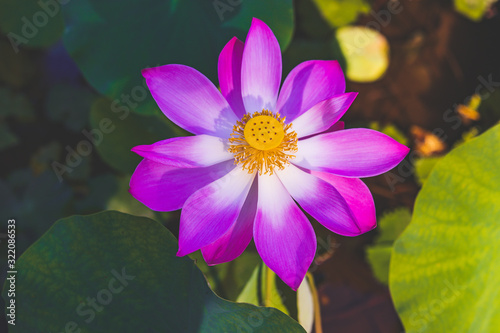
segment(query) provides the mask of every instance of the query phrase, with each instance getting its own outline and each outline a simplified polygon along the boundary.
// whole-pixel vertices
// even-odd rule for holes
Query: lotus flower
[[[282,66],[280,47],[273,33],[265,23],[254,18],[244,44],[236,38],[231,39],[220,53],[218,67],[220,90],[208,79],[194,68],[173,64],[142,70],[146,82],[159,107],[172,122],[195,135],[164,140],[150,145],[137,146],[132,150],[143,158],[131,178],[130,193],[138,200],[155,211],[169,211],[181,209],[178,256],[183,256],[200,249],[207,264],[212,265],[233,260],[243,252],[253,238],[258,252],[267,266],[296,291],[315,257],[316,239],[312,225],[299,206],[329,230],[344,236],[357,236],[376,227],[375,209],[373,199],[366,185],[358,178],[378,175],[395,167],[410,150],[384,134],[368,129],[344,129],[340,119],[356,97],[357,93],[345,93],[345,78],[337,61],[307,61],[300,64],[289,73],[280,89]]]

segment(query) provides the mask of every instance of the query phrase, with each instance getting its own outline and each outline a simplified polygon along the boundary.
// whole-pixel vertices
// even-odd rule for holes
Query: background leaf
[[[26,96],[22,94],[17,93],[11,90],[0,87],[0,119],[11,116],[16,118],[19,120],[30,120],[34,119],[34,113],[33,106]]]
[[[37,73],[36,72],[36,68],[35,57],[29,52],[16,52],[8,40],[0,40],[0,53],[2,56],[2,61],[0,61],[0,80],[5,82],[11,86],[17,88],[28,85]],[[1,15],[5,15],[3,9]]]
[[[385,72],[389,64],[389,45],[387,39],[381,34],[375,30],[359,26],[348,26],[337,29],[335,37],[338,42],[346,60],[347,66],[346,76],[349,80],[357,82],[370,82],[380,79]]]
[[[411,223],[396,242],[392,255],[390,271],[390,288],[396,308],[408,332],[496,332],[500,326],[500,264],[500,223],[500,129],[498,125],[478,137],[469,141],[452,151],[437,163],[417,198]]]
[[[90,90],[85,87],[77,85],[60,84],[52,87],[47,97],[46,106],[49,118],[55,121],[59,121],[64,123],[65,127],[73,131],[81,131],[87,124],[91,106],[96,97]]]
[[[470,19],[474,21],[480,21],[489,8],[498,0],[454,0],[454,5],[456,10]]]
[[[0,6],[2,9],[0,12],[0,30],[9,36],[10,33],[14,34],[27,41],[21,45],[26,45],[32,47],[44,47],[49,46],[57,41],[61,36],[64,28],[63,19],[61,12],[61,6],[57,0],[53,1],[41,0],[0,0]]]
[[[381,123],[377,122],[372,122],[369,124],[369,128],[383,133],[387,135],[404,145],[408,145],[408,140],[406,136],[394,125],[393,124],[389,124],[381,125]]]
[[[367,1],[363,0],[312,0],[316,5],[325,19],[329,22],[332,27],[340,27],[348,24],[353,22],[357,19],[359,14],[364,13],[368,13],[371,7]]]
[[[428,178],[432,170],[438,161],[439,161],[443,158],[440,156],[436,157],[430,157],[420,158],[416,160],[414,165],[415,167],[415,175],[417,180],[420,185],[423,185]]]
[[[275,273],[270,270],[261,262],[253,272],[237,299],[237,302],[243,302],[258,305],[262,305],[271,306],[278,309],[298,321],[304,328],[307,332],[311,332],[314,319],[313,297],[309,283],[311,283],[309,278],[305,278],[296,292],[293,291],[280,280]],[[267,284],[268,278],[271,281],[270,294],[268,295],[269,290]],[[270,274],[269,278],[266,274]]]
[[[260,257],[256,252],[248,251],[243,252],[239,257],[229,262],[220,264],[213,266],[208,266],[204,260],[200,250],[189,255],[190,258],[194,260],[197,266],[205,275],[213,291],[219,296],[232,301],[236,301],[239,295],[252,275],[255,266],[262,262],[261,261]]]
[[[385,284],[388,284],[389,276],[389,267],[393,243],[411,221],[411,212],[406,208],[400,208],[385,214],[379,219],[377,228],[379,233],[372,246],[367,247],[367,259],[371,266],[375,276],[379,281]]]
[[[22,169],[16,171],[8,177],[6,181],[0,180],[0,218],[5,221],[13,217],[22,222],[16,228],[16,253],[19,254],[26,250],[35,240],[48,230],[53,221],[63,216],[66,208],[72,197],[72,192],[70,187],[64,182],[59,182],[52,170],[47,170],[39,175],[34,175],[30,169]],[[6,255],[5,251],[2,256]]]
[[[283,303],[282,296],[282,292],[277,288],[276,281],[276,274],[273,272],[266,269],[265,265],[261,263],[254,270],[251,277],[238,297],[237,302],[243,302],[262,306],[265,298],[269,303],[265,305],[271,306],[280,310],[289,316],[289,312]],[[267,273],[271,274],[270,278],[273,282],[270,295],[267,295],[266,285]]]
[[[93,142],[102,159],[118,171],[125,173],[132,173],[143,158],[130,151],[132,147],[139,145],[151,144],[174,136],[183,135],[185,132],[174,126],[169,126],[170,123],[165,116],[148,116],[132,113],[130,109],[124,105],[113,107],[113,103],[104,97],[94,102],[91,109],[90,122],[92,130],[96,130],[102,134],[102,138]],[[107,123],[111,124],[103,128],[102,125]]]
[[[203,276],[190,259],[176,257],[178,245],[172,234],[158,222],[121,213],[110,211],[90,216],[76,216],[58,221],[46,234],[17,260],[16,293],[16,325],[10,327],[10,332],[59,332],[71,327],[81,329],[81,333],[118,332],[232,332],[248,330],[255,332],[303,332],[301,326],[277,310],[270,308],[260,308],[247,304],[238,304],[223,300],[210,291]],[[8,283],[3,292],[3,298],[7,299]],[[135,321],[129,318],[142,318]]]
[[[66,47],[92,86],[112,99],[123,99],[126,95],[138,104],[132,109],[145,114],[153,114],[159,112],[156,104],[148,92],[143,95],[143,79],[141,75],[141,69],[172,63],[184,64],[195,68],[216,83],[217,79],[217,62],[218,56],[224,45],[234,36],[244,40],[253,16],[265,19],[279,40],[283,51],[291,39],[293,28],[293,13],[292,0],[259,0],[234,2],[220,1],[172,1],[148,0],[140,2],[130,0],[115,2],[92,0],[79,0],[68,3],[64,8],[66,23],[64,42]]]
[[[1,150],[14,146],[18,144],[18,138],[11,132],[6,124],[0,123],[0,150]]]

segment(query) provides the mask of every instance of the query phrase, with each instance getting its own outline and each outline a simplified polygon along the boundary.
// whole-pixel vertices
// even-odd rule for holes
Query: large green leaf
[[[500,325],[500,200],[500,124],[480,136],[465,143],[451,152],[436,164],[417,198],[411,223],[396,242],[392,255],[390,270],[390,287],[396,308],[401,317],[407,332],[498,332]]]
[[[157,112],[157,107],[150,95],[144,95],[144,82],[140,72],[144,68],[173,63],[184,64],[195,68],[204,74],[214,82],[217,81],[217,62],[218,56],[224,45],[235,35],[244,40],[253,17],[262,18],[272,28],[284,50],[291,39],[293,28],[292,0],[214,1],[197,0],[191,1],[165,0],[151,0],[141,1],[125,0],[120,2],[93,0],[70,1],[64,8],[67,28],[64,37],[65,46],[82,71],[87,80],[100,92],[112,98],[121,100],[128,95],[132,102],[138,104],[133,108],[138,112],[151,114]]]
[[[170,232],[159,223],[146,218],[110,211],[88,216],[76,216],[60,220],[36,243],[25,252],[16,262],[16,325],[10,327],[10,332],[57,332],[78,331],[82,333],[117,332],[250,332],[304,332],[299,324],[277,310],[270,308],[261,308],[246,304],[238,304],[221,299],[210,290],[202,274],[190,259],[176,257],[177,241]],[[3,289],[3,297],[7,301],[8,283]]]

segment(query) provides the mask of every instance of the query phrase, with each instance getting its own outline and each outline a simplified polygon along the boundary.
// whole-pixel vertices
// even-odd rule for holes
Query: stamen
[[[273,174],[276,168],[282,169],[289,164],[289,160],[295,157],[293,154],[297,152],[297,134],[291,130],[292,124],[285,124],[285,117],[281,117],[280,114],[274,114],[266,109],[261,112],[255,112],[253,115],[247,114],[233,127],[233,132],[229,140],[230,144],[229,152],[234,153],[235,164],[239,164],[250,173],[257,171],[261,174]],[[274,130],[269,132],[267,125],[268,125]]]

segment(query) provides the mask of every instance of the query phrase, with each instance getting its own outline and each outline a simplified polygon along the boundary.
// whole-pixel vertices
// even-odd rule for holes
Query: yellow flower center
[[[283,169],[289,163],[289,159],[294,158],[294,154],[297,150],[297,134],[290,130],[293,124],[285,124],[285,118],[266,110],[261,112],[255,112],[253,115],[247,114],[234,126],[233,131],[229,140],[230,144],[229,152],[234,153],[235,164],[239,164],[250,173],[257,171],[261,174],[266,173],[273,174],[275,168]]]
[[[274,117],[266,115],[261,115],[254,117],[247,122],[244,128],[244,135],[248,144],[257,149],[262,150],[268,150],[279,146],[285,135],[282,124]]]

